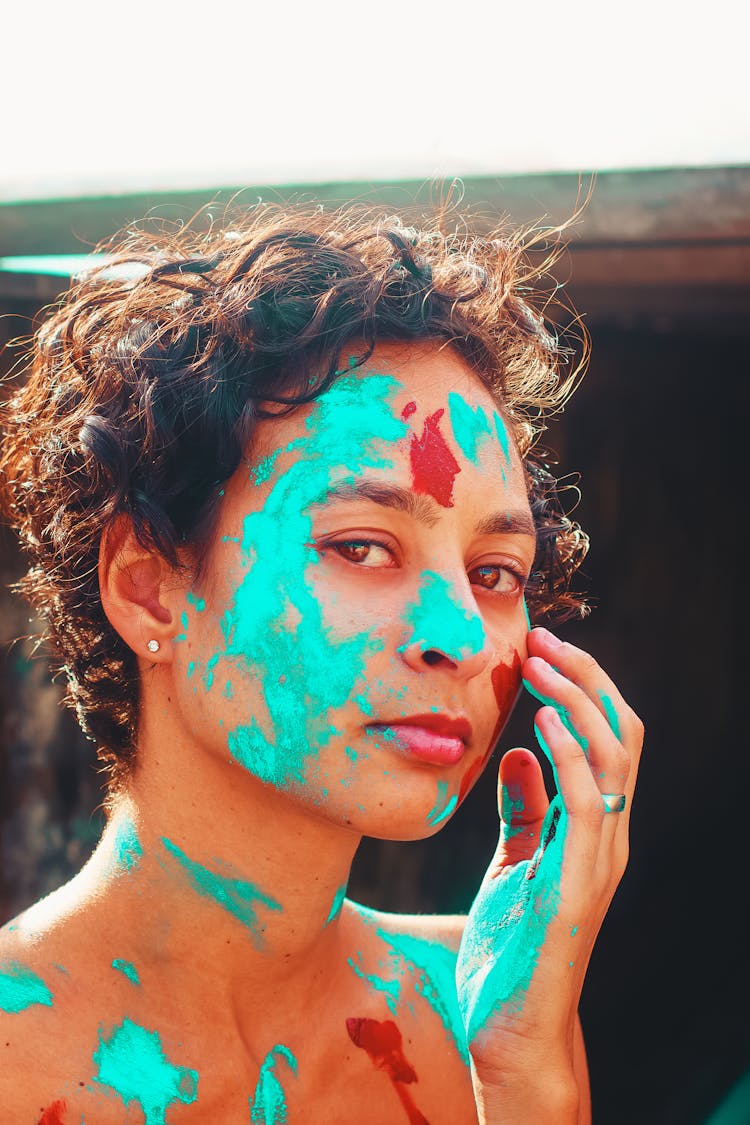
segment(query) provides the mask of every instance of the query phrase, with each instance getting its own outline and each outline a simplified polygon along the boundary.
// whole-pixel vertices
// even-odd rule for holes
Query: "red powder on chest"
[[[412,434],[410,449],[410,457],[414,491],[430,495],[443,507],[453,507],[452,492],[455,477],[461,470],[458,464],[439,429],[439,422],[445,410],[441,409],[425,419],[422,437]]]
[[[37,1124],[38,1125],[65,1125],[64,1115],[68,1106],[64,1099],[59,1099],[46,1108],[43,1112]]]
[[[429,1125],[427,1120],[416,1107],[409,1093],[403,1086],[417,1081],[417,1075],[410,1063],[405,1058],[402,1048],[402,1036],[393,1020],[379,1021],[368,1018],[347,1018],[346,1023],[347,1031],[352,1042],[358,1047],[366,1051],[376,1068],[385,1071],[390,1079],[405,1111],[410,1125]]]

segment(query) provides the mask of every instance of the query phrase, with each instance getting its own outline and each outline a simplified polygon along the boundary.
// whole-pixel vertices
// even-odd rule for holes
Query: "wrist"
[[[533,1121],[535,1125],[577,1125],[579,1118],[580,1100],[578,1087],[573,1073],[541,1072],[523,1077],[517,1074],[501,1077],[495,1074],[490,1082],[486,1076],[480,1077],[472,1066],[472,1078],[479,1125],[526,1125]]]

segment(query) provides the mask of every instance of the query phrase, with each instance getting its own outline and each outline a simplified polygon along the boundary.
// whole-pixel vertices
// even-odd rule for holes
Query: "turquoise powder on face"
[[[448,396],[451,423],[455,440],[469,461],[477,465],[479,452],[479,441],[491,435],[491,427],[486,413],[481,406],[473,408],[464,400],[462,396],[454,392],[450,392]]]
[[[126,1018],[108,1037],[99,1031],[99,1047],[92,1058],[98,1069],[93,1081],[115,1091],[127,1107],[134,1104],[140,1106],[145,1118],[144,1125],[166,1125],[166,1111],[175,1101],[188,1106],[196,1101],[198,1090],[198,1071],[172,1064],[165,1056],[157,1031],[149,1031]]]
[[[505,457],[506,463],[510,464],[510,441],[506,425],[501,415],[496,410],[494,413],[494,423],[496,434],[500,443],[502,451]]]
[[[204,612],[206,605],[205,600],[201,598],[197,598],[195,594],[188,592],[186,597],[189,604],[195,607],[197,613]]]
[[[36,1005],[51,1007],[53,1002],[53,995],[42,979],[31,970],[19,962],[3,960],[0,964],[0,1010],[9,1013],[18,1013]]]
[[[482,651],[486,641],[486,636],[481,616],[477,613],[468,615],[465,607],[458,603],[450,585],[440,574],[426,570],[420,577],[419,600],[407,615],[413,638],[422,647],[436,650],[457,662]]]
[[[126,978],[136,985],[140,985],[140,979],[136,968],[132,962],[118,958],[112,960],[112,967],[123,974]]]
[[[450,799],[447,799],[448,782],[441,780],[438,784],[438,793],[435,804],[427,817],[427,822],[433,826],[437,826],[450,816],[456,806],[458,797],[457,794],[452,795]]]
[[[268,1053],[261,1067],[258,1081],[253,1098],[250,1104],[250,1113],[251,1121],[260,1125],[284,1125],[288,1120],[287,1104],[282,1085],[274,1070],[278,1061],[285,1061],[293,1075],[297,1076],[298,1064],[292,1052],[282,1044],[277,1044]]]
[[[228,745],[233,757],[260,778],[282,789],[291,783],[303,786],[311,762],[336,732],[324,718],[348,702],[356,692],[355,685],[365,678],[366,658],[382,649],[383,642],[366,631],[341,640],[324,624],[321,605],[311,584],[321,556],[310,544],[312,522],[308,509],[323,499],[335,475],[341,480],[341,470],[359,473],[368,466],[383,468],[393,464],[382,454],[382,445],[401,439],[408,427],[394,415],[391,401],[401,386],[390,377],[370,372],[366,380],[342,376],[315,404],[306,422],[308,435],[299,441],[304,456],[288,468],[273,485],[262,511],[250,513],[244,521],[241,551],[249,567],[223,623],[226,642],[225,656],[237,664],[247,663],[249,673],[262,681],[267,714],[229,732]]]
[[[259,923],[257,907],[261,906],[274,911],[283,909],[279,903],[248,881],[214,871],[192,860],[175,844],[166,838],[162,838],[163,845],[179,862],[194,889],[200,894],[212,900],[232,915],[249,930],[254,945],[258,948],[263,948],[263,939],[258,927]]]

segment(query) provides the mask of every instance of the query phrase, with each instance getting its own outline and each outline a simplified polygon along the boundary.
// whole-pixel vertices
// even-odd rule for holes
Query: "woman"
[[[0,950],[0,1016],[5,1047],[0,1096],[9,1122],[182,1122],[586,1122],[591,1111],[577,1006],[589,954],[626,862],[628,817],[642,735],[641,724],[592,658],[529,621],[580,609],[569,583],[585,549],[585,536],[558,511],[553,483],[532,452],[540,415],[559,406],[570,389],[554,342],[521,294],[533,278],[520,239],[461,238],[356,211],[261,208],[218,229],[128,235],[108,265],[76,286],[38,333],[29,378],[11,405],[2,465],[6,508],[33,555],[25,591],[44,616],[81,723],[111,770],[107,829],[90,862],[72,881],[4,928]],[[344,898],[350,866],[361,836],[416,840],[436,833],[456,811],[485,766],[523,682],[540,701],[535,733],[554,768],[558,794],[549,804],[536,756],[519,747],[504,754],[499,774],[500,840],[469,917],[397,916],[370,911]]]

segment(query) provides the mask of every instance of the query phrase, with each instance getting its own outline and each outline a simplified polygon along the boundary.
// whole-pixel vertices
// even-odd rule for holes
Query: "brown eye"
[[[366,539],[351,539],[329,543],[328,547],[336,551],[338,555],[349,562],[369,568],[382,568],[391,567],[395,564],[392,551],[385,544]]]
[[[370,543],[362,541],[348,541],[335,544],[335,548],[341,556],[353,562],[364,562],[367,558],[371,547]]]
[[[471,582],[484,588],[499,593],[514,593],[522,587],[522,581],[516,573],[507,567],[492,565],[482,565],[472,569],[469,574]]]

